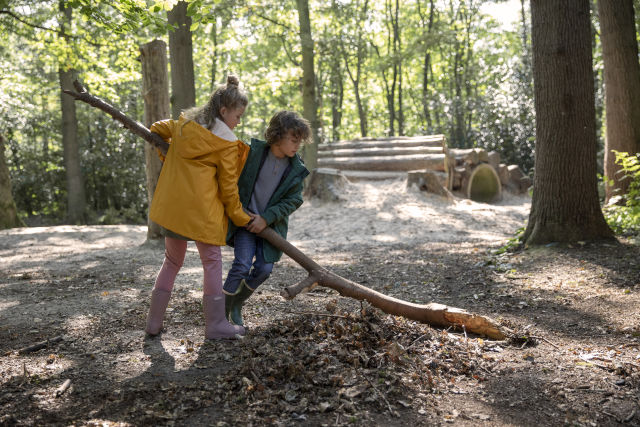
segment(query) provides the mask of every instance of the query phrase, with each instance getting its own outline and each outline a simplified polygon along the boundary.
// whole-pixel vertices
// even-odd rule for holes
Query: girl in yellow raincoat
[[[246,226],[252,217],[243,211],[239,198],[237,182],[248,153],[248,147],[234,136],[233,129],[238,125],[248,103],[248,99],[235,76],[229,76],[226,84],[217,88],[206,105],[185,111],[178,120],[165,120],[154,123],[150,129],[170,143],[162,169],[151,205],[150,218],[165,229],[165,258],[152,291],[151,302],[145,331],[150,335],[158,335],[162,329],[164,316],[171,294],[176,276],[184,261],[188,240],[194,240],[198,249],[204,270],[203,305],[205,320],[205,338],[210,339],[234,338],[245,333],[244,327],[229,324],[225,316],[225,302],[222,290],[222,262],[220,246],[225,245],[229,218],[237,226]]]

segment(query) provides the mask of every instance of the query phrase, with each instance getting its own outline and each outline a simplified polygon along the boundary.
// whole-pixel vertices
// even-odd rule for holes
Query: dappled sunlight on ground
[[[457,198],[452,201],[413,188],[407,189],[405,180],[391,180],[375,183],[357,182],[350,184],[345,193],[346,201],[337,203],[321,203],[308,200],[290,219],[290,241],[305,248],[324,248],[338,244],[366,243],[371,241],[416,244],[426,241],[505,241],[512,237],[518,228],[523,227],[529,213],[530,201],[528,197],[505,194],[503,200],[496,204],[477,203],[470,200]]]

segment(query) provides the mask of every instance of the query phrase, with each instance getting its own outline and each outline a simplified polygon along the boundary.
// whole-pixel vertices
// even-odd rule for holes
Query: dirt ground
[[[459,199],[451,203],[406,187],[401,181],[351,185],[342,203],[309,202],[292,216],[289,240],[319,264],[355,282],[400,299],[419,303],[438,302],[488,316],[514,332],[508,341],[496,341],[452,330],[440,330],[385,313],[321,287],[287,302],[279,296],[280,290],[303,279],[307,274],[285,255],[271,277],[248,302],[244,314],[250,330],[247,337],[238,341],[203,341],[201,268],[195,245],[190,244],[184,267],[177,279],[165,322],[165,332],[156,338],[146,338],[143,329],[153,281],[164,257],[161,245],[145,244],[146,228],[138,226],[35,227],[0,231],[0,425],[215,425],[344,425],[579,426],[640,425],[640,246],[627,241],[550,246],[499,255],[494,252],[508,241],[528,217],[529,199],[509,195],[493,206]],[[223,249],[225,272],[233,259],[231,250]],[[42,349],[28,348],[42,342]]]

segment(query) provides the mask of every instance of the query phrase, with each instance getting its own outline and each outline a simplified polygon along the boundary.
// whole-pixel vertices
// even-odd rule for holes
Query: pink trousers
[[[165,237],[165,258],[163,264],[155,282],[154,289],[158,289],[171,292],[173,288],[175,279],[184,261],[188,242],[184,240],[167,237]],[[222,296],[222,259],[220,246],[212,245],[195,241],[196,245],[199,252],[203,267],[204,273],[203,292],[205,296],[213,295],[218,296]]]

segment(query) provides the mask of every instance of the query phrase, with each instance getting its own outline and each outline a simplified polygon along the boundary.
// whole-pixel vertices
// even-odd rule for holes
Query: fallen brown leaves
[[[333,412],[335,417],[363,421],[372,413],[385,413],[396,418],[402,409],[411,408],[425,414],[433,409],[433,401],[427,397],[455,388],[456,377],[465,376],[481,380],[483,370],[491,370],[491,357],[483,357],[484,340],[470,339],[432,329],[428,326],[385,315],[375,308],[363,308],[358,314],[324,315],[303,315],[283,320],[280,324],[251,332],[233,356],[236,362],[230,370],[221,377],[222,385],[234,397],[228,401],[237,421],[245,421],[252,416],[273,420],[281,419],[305,420],[311,416]]]

